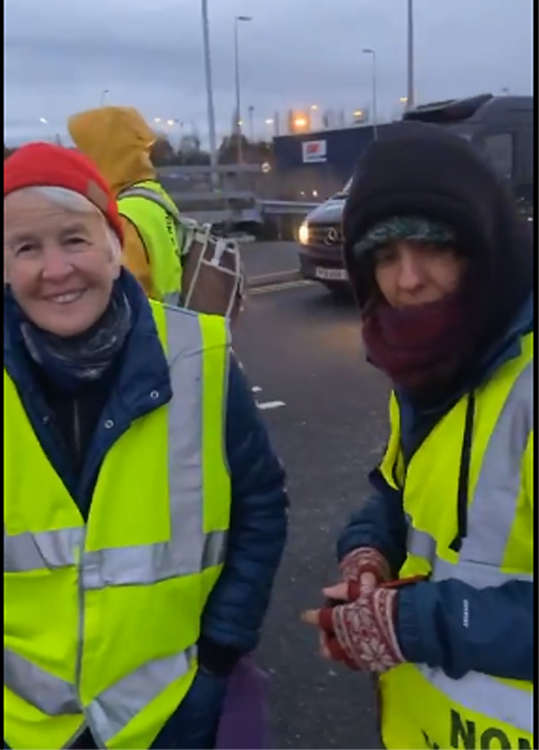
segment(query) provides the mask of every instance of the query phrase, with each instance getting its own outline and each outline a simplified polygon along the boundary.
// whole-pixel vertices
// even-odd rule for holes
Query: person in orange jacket
[[[123,262],[139,282],[148,296],[157,299],[176,303],[181,287],[181,247],[183,235],[177,207],[156,178],[156,171],[151,161],[151,150],[157,138],[137,109],[129,107],[107,106],[76,114],[68,119],[69,132],[77,148],[94,161],[109,184],[117,200],[124,237]]]

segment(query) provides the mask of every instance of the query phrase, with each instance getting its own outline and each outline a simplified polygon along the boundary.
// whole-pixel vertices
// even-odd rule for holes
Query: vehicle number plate
[[[317,278],[325,280],[345,281],[348,280],[348,275],[346,269],[333,269],[321,267],[316,267],[315,274]]]

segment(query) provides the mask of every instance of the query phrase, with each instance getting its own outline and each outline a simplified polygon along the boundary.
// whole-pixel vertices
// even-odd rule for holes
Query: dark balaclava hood
[[[465,282],[471,299],[475,330],[474,357],[480,356],[504,331],[533,287],[533,256],[531,232],[518,216],[512,197],[482,156],[465,140],[444,130],[441,126],[418,123],[400,123],[392,127],[392,134],[372,144],[357,165],[343,214],[344,254],[346,264],[361,312],[365,315],[376,288],[373,275],[372,252],[357,253],[358,245],[374,226],[393,217],[420,217],[449,227],[454,231],[456,249],[471,258]]]

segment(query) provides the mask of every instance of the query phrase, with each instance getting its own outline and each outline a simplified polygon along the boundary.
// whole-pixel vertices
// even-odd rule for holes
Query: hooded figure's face
[[[533,253],[531,237],[518,220],[514,201],[491,168],[469,143],[445,130],[442,126],[419,123],[401,123],[391,127],[390,132],[369,147],[357,165],[343,213],[344,254],[346,265],[363,316],[371,313],[377,295],[372,293],[380,290],[391,306],[398,307],[439,302],[453,292],[462,290],[462,303],[474,329],[474,356],[487,349],[505,330],[533,288]],[[394,228],[393,217],[401,217],[406,225],[410,219],[434,223],[441,234],[441,242],[431,241],[431,247],[412,244],[413,234],[389,237],[395,244],[391,245],[380,234],[378,227]],[[386,245],[375,263],[375,246]],[[448,228],[453,236],[443,236],[442,226]]]
[[[456,291],[459,286],[468,261],[452,247],[407,240],[397,240],[380,246],[373,250],[373,258],[374,278],[379,290],[387,302],[393,307],[399,308],[436,302]]]

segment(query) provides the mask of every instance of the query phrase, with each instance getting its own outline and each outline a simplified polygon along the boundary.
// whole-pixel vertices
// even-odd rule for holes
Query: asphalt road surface
[[[251,295],[234,332],[234,347],[245,368],[268,427],[274,447],[286,466],[291,504],[288,543],[278,576],[257,659],[271,674],[270,691],[273,736],[272,748],[377,748],[381,745],[376,727],[374,697],[370,675],[355,673],[319,658],[316,632],[299,621],[300,611],[321,603],[320,587],[337,580],[335,542],[351,511],[361,506],[368,491],[367,473],[380,459],[387,436],[387,382],[364,360],[356,311],[352,302],[338,302],[321,286],[306,282],[263,289]]]
[[[296,242],[257,242],[255,243],[241,243],[241,255],[246,274],[249,280],[261,278],[273,273],[280,273],[299,269],[298,246]]]

